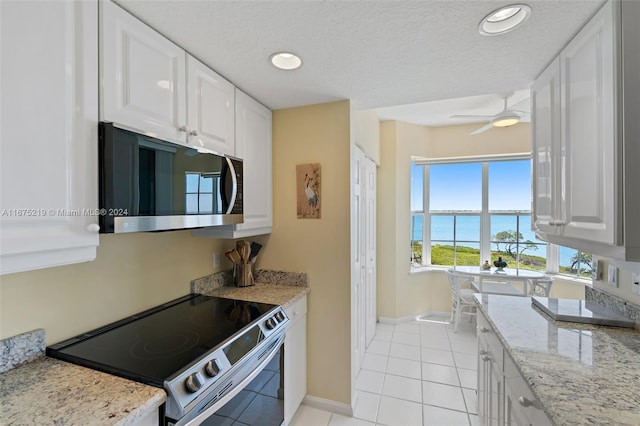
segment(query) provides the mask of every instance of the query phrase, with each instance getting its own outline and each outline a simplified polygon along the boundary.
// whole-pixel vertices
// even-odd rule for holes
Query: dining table
[[[457,266],[449,269],[449,272],[464,275],[469,277],[472,284],[479,293],[508,294],[522,296],[529,296],[535,294],[548,297],[552,285],[553,279],[544,273],[536,271],[524,269],[506,268],[500,269],[493,267],[489,269],[485,269],[479,266]]]

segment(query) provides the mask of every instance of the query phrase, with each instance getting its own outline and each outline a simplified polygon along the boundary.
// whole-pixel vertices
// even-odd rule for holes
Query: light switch
[[[617,287],[617,276],[618,268],[614,265],[609,265],[608,268],[608,275],[607,280],[608,284],[614,287]]]
[[[213,266],[214,268],[218,268],[220,265],[220,253],[216,252],[214,252],[213,255]]]

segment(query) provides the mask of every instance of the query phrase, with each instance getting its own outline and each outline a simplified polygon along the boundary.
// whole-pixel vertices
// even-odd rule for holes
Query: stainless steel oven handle
[[[285,336],[282,332],[278,337],[277,341],[272,351],[249,376],[232,389],[225,396],[218,400],[213,404],[202,411],[197,415],[190,419],[188,413],[174,424],[174,426],[198,426],[204,421],[220,409],[224,405],[248,385],[266,366],[274,357],[278,352],[278,350],[283,342]]]

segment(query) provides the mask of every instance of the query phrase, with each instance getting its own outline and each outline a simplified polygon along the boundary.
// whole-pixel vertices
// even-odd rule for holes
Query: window
[[[416,267],[428,265],[457,266],[462,265],[478,266],[487,259],[491,263],[501,257],[513,268],[519,268],[562,273],[585,277],[591,275],[591,255],[564,247],[558,247],[537,239],[531,228],[531,159],[513,159],[513,160],[421,165],[412,163],[411,172],[411,265]]]
[[[211,213],[218,211],[218,207],[221,203],[220,195],[217,192],[220,176],[214,173],[205,175],[198,173],[192,173],[186,172],[186,214],[202,214]]]

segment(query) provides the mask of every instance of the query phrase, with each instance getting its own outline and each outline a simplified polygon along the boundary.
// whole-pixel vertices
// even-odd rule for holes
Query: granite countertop
[[[282,306],[284,308],[293,303],[309,292],[309,287],[284,285],[268,283],[256,283],[255,285],[247,287],[223,286],[207,291],[205,295],[248,301],[252,302],[273,304]]]
[[[550,418],[556,425],[640,425],[640,331],[636,330],[559,321],[554,321],[537,308],[531,305],[531,298],[499,295],[477,294],[476,299],[481,310],[495,329],[500,339]]]
[[[43,425],[47,424],[64,425],[134,425],[146,416],[156,411],[166,401],[166,394],[163,389],[150,386],[47,357],[41,357],[36,360],[0,374],[0,424],[25,425]]]

